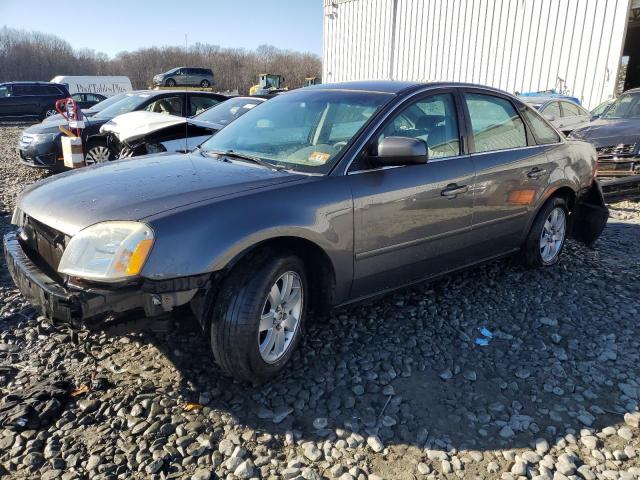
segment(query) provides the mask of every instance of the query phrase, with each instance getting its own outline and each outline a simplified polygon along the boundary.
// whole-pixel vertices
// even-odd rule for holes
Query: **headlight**
[[[58,133],[45,133],[41,134],[32,134],[33,142],[34,143],[42,143],[52,141],[56,140],[54,139],[60,134]]]
[[[153,245],[154,237],[153,232],[149,226],[143,223],[130,221],[111,221],[97,224],[84,229],[72,237],[63,254],[57,270],[61,273],[86,279],[108,282],[116,282],[137,276],[141,271]]]

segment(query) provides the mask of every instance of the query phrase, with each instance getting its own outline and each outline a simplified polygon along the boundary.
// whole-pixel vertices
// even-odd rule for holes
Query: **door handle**
[[[449,184],[445,189],[441,191],[441,195],[445,197],[451,198],[455,198],[457,195],[462,194],[468,192],[469,188],[467,185],[462,185],[460,186],[454,183],[455,184]]]
[[[542,176],[547,173],[546,169],[541,169],[537,167],[536,167],[526,173],[527,177],[534,179],[538,178]]]

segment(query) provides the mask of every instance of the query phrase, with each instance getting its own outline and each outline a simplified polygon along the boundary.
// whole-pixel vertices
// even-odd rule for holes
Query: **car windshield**
[[[106,108],[102,109],[94,118],[99,119],[110,119],[121,114],[133,111],[143,103],[149,99],[151,95],[149,94],[125,94],[125,97],[114,103]]]
[[[110,97],[109,97],[99,102],[87,110],[93,112],[98,112],[103,110],[121,100],[126,97],[127,94],[121,93]]]
[[[391,99],[391,95],[382,93],[329,90],[310,90],[283,94],[250,111],[223,129],[201,146],[202,151],[229,152],[252,156],[281,167],[304,172],[325,174],[330,171],[348,143],[374,114],[380,108]]]
[[[636,93],[634,94],[627,94],[620,97],[610,106],[602,116],[602,118],[608,118],[612,119],[617,118],[640,118],[640,93]]]
[[[192,118],[222,125],[226,125],[243,115],[265,100],[260,99],[240,98],[232,98],[210,108]]]

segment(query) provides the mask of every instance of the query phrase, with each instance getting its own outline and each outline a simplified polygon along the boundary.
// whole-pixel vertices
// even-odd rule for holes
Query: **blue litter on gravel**
[[[477,330],[486,338],[476,338],[474,343],[480,346],[485,346],[489,345],[490,340],[493,338],[493,334],[485,327],[481,327]]]

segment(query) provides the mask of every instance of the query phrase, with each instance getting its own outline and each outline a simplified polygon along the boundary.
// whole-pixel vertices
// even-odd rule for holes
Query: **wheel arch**
[[[535,220],[543,207],[551,198],[558,197],[564,198],[570,214],[571,213],[576,204],[577,193],[574,186],[569,183],[565,183],[563,182],[550,186],[540,198],[534,210],[534,212],[530,217],[522,234],[522,242],[526,238],[530,231]]]
[[[233,254],[222,269],[212,272],[211,281],[208,288],[198,293],[192,302],[192,308],[202,327],[208,329],[211,316],[205,314],[215,301],[219,287],[232,271],[273,252],[289,252],[299,257],[305,266],[308,283],[310,310],[317,314],[322,315],[327,314],[334,302],[336,286],[336,268],[330,256],[319,244],[301,236],[289,235],[282,235],[263,239],[240,251]]]

